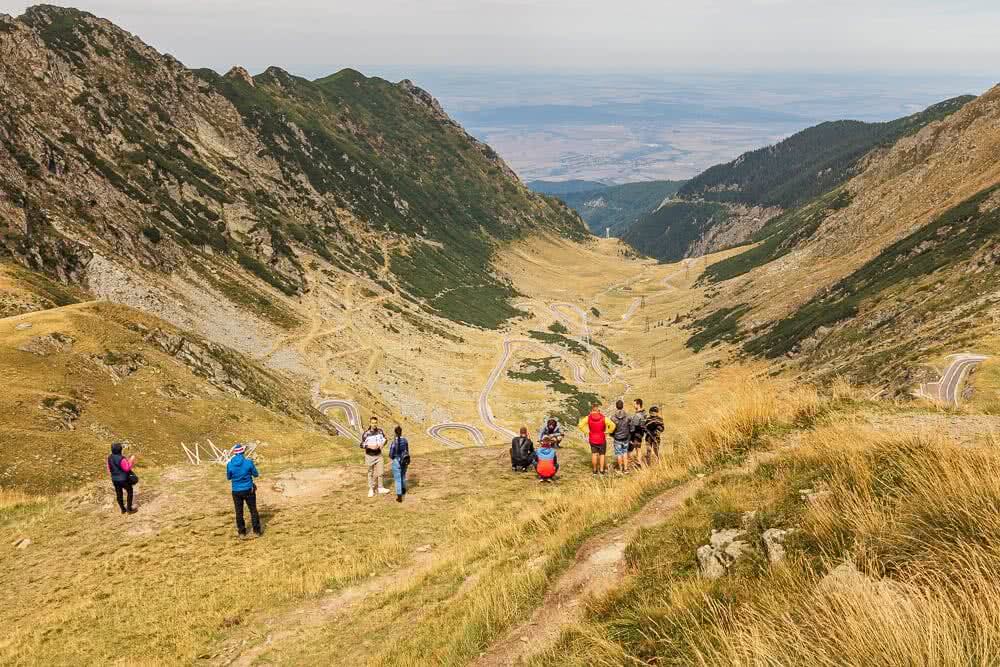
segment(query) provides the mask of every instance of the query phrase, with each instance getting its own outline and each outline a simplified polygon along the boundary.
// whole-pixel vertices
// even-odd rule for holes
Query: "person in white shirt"
[[[369,499],[377,494],[388,494],[389,490],[383,486],[384,463],[382,454],[382,450],[387,440],[383,431],[378,425],[378,418],[373,416],[370,420],[370,426],[361,436],[360,448],[365,451],[365,461],[368,475]]]

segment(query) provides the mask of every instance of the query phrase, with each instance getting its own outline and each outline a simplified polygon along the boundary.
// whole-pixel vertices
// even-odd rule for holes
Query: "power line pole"
[[[644,309],[645,305],[645,295],[642,295],[641,298],[640,309]]]
[[[645,332],[649,333],[649,318],[650,317],[646,316],[645,321]]]
[[[657,377],[656,364],[656,358],[655,354],[652,358],[651,363],[650,376],[649,374],[650,379],[654,379]]]

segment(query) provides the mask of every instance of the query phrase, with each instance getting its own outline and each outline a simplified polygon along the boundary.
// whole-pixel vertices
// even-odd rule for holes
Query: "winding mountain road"
[[[433,426],[427,430],[427,434],[433,439],[450,448],[455,449],[465,447],[462,443],[453,440],[442,434],[443,431],[452,430],[463,431],[471,436],[476,446],[481,447],[486,445],[485,437],[479,429],[467,424],[455,422],[447,422]]]
[[[960,388],[971,370],[976,366],[989,358],[987,356],[967,353],[962,353],[948,356],[952,361],[938,382],[928,383],[921,386],[920,393],[931,399],[951,404],[956,406],[960,404],[961,395]]]
[[[330,421],[341,435],[348,437],[360,437],[361,432],[360,427],[361,422],[359,409],[354,402],[344,399],[323,399],[316,404],[316,409],[325,414],[330,410],[335,409],[342,409],[345,413],[350,427],[346,427],[342,424],[331,419]]]

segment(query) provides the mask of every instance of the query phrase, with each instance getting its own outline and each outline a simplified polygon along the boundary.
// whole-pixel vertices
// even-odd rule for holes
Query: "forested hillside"
[[[816,208],[829,203],[835,208],[844,202],[827,195],[859,172],[865,157],[957,111],[974,98],[963,96],[942,102],[916,114],[885,123],[867,123],[856,121],[839,121],[824,123],[802,131],[777,144],[746,153],[730,163],[714,166],[686,183],[675,196],[686,205],[669,204],[639,222],[624,239],[639,251],[666,262],[755,241],[763,242],[767,246],[748,256],[735,258],[712,268],[713,278],[731,277],[782,255],[800,239],[809,235],[809,225],[816,222]],[[691,219],[698,221],[695,229],[690,228]],[[723,204],[721,214],[715,204]]]
[[[649,181],[571,191],[556,195],[569,206],[579,213],[593,233],[602,236],[609,233],[616,238],[622,236],[634,222],[655,210],[678,191],[685,181]]]

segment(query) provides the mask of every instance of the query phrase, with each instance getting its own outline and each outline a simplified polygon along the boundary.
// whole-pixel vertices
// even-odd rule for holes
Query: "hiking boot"
[[[126,510],[127,515],[128,514],[135,514],[138,510],[134,508],[130,508]]]
[[[400,503],[403,501],[403,497],[402,494],[397,494],[396,499],[397,502]]]
[[[390,492],[387,488],[381,487],[378,489],[378,493],[382,495],[390,493]]]
[[[374,497],[375,493],[376,492],[372,489],[369,489],[368,496],[370,498]]]

